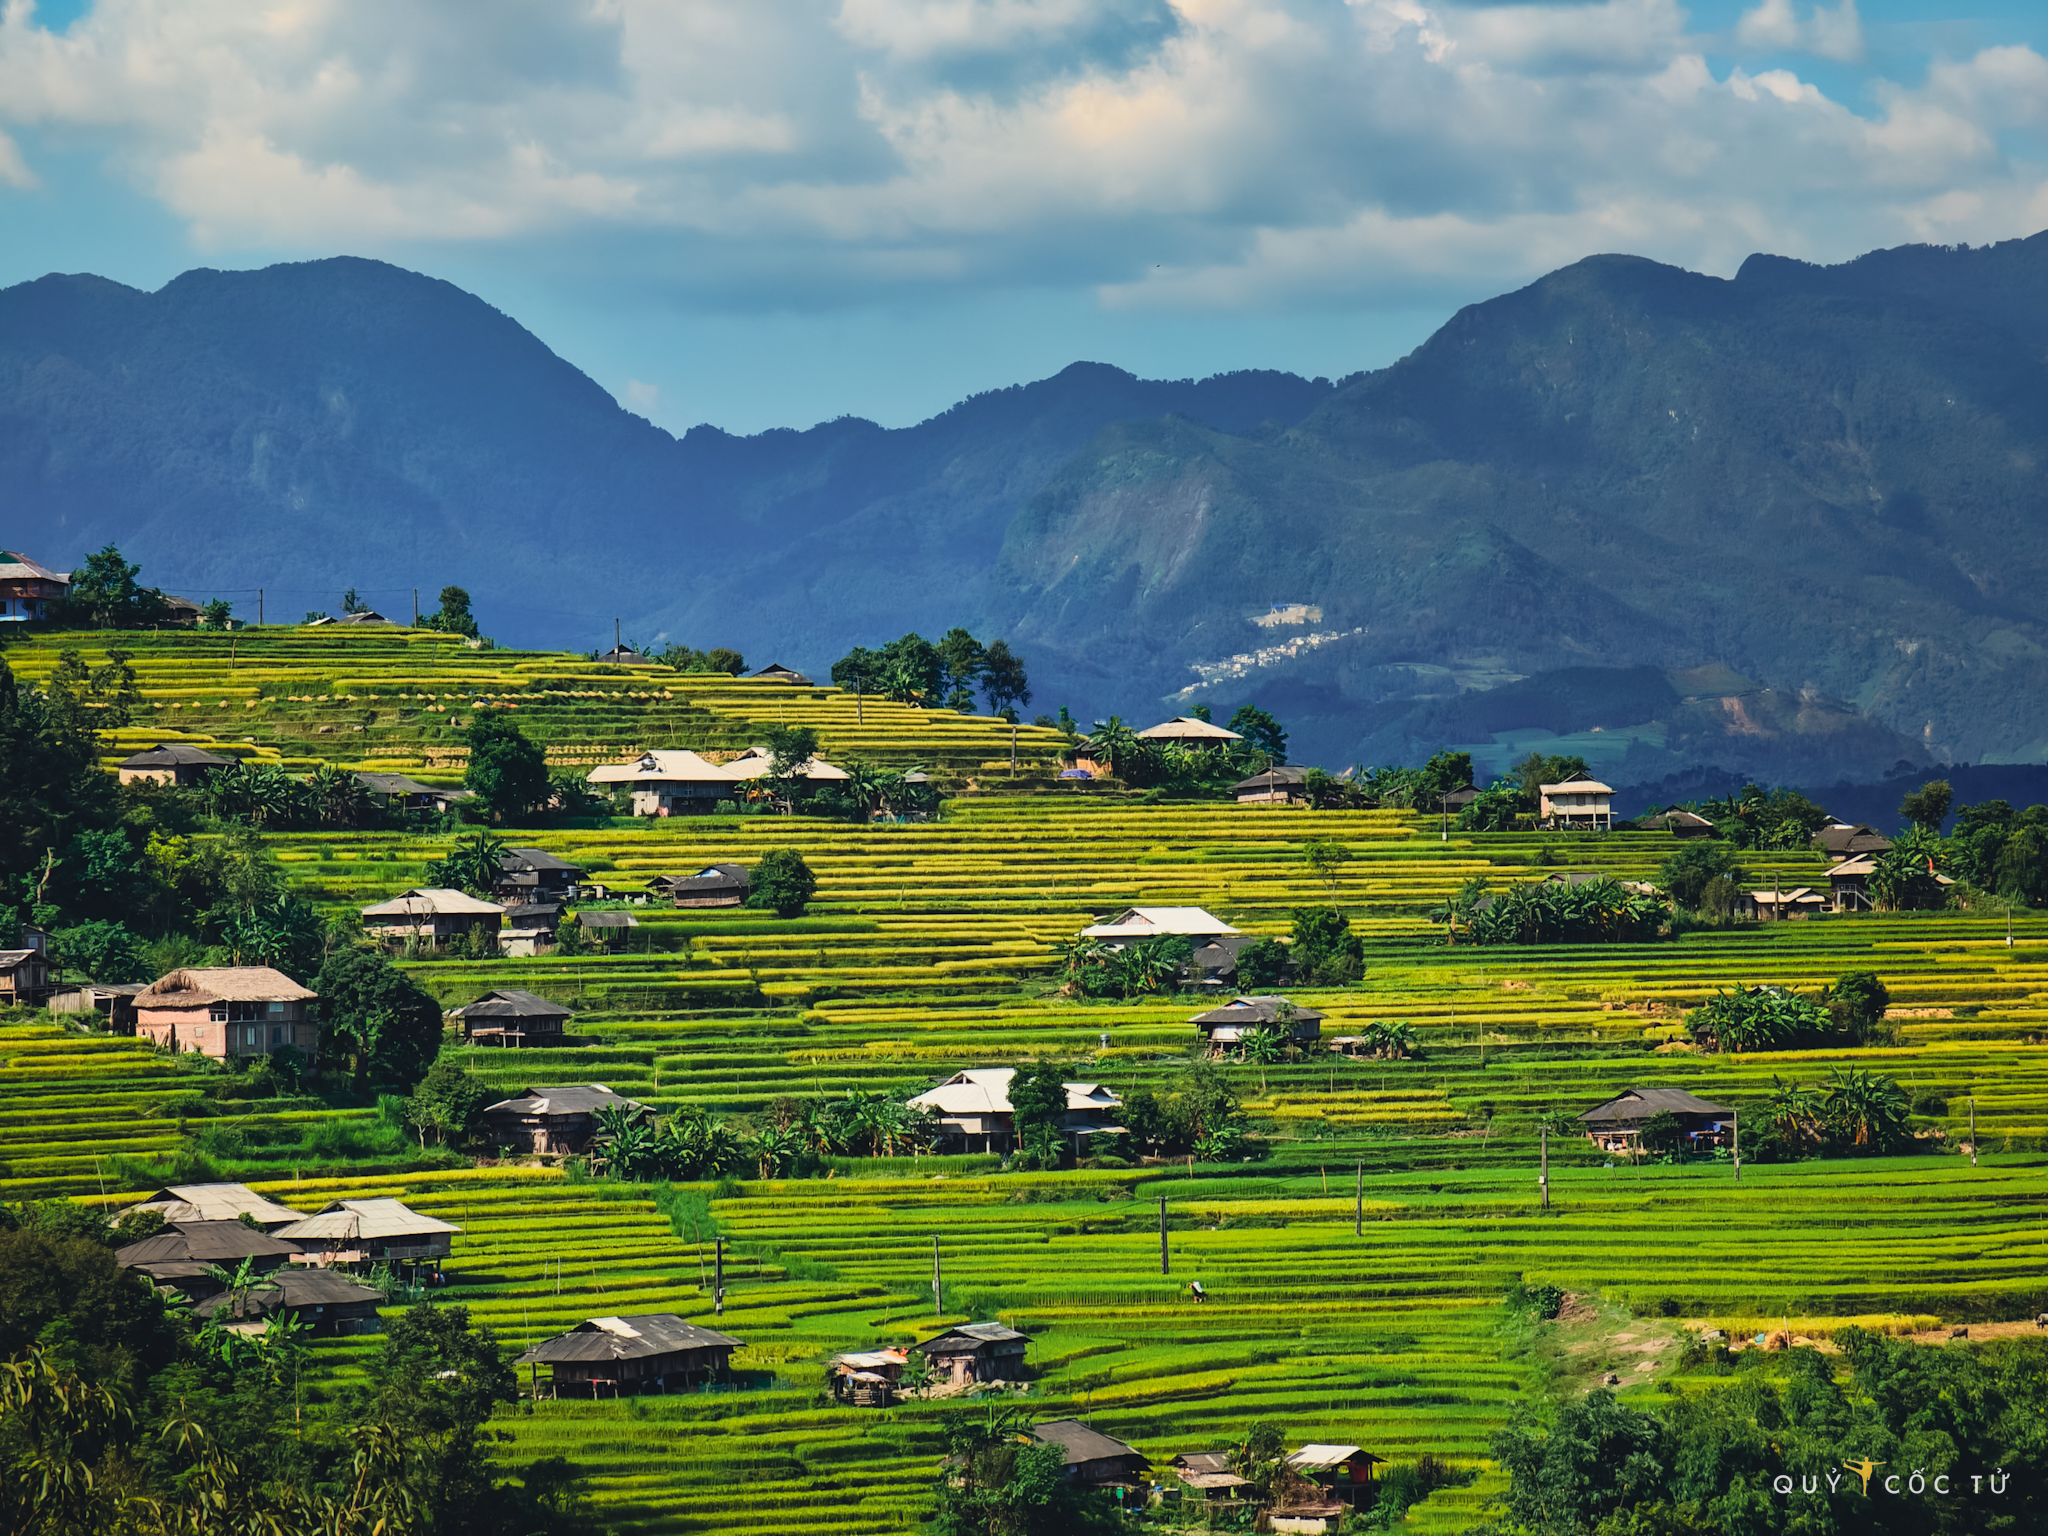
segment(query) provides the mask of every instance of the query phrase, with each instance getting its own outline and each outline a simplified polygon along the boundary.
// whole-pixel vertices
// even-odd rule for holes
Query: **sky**
[[[1484,5],[1394,0],[372,0],[0,0],[0,287],[55,271],[92,272],[150,290],[192,266],[243,268],[343,253],[380,258],[456,282],[510,314],[635,411],[676,433],[702,421],[744,433],[853,415],[905,426],[975,392],[1045,376],[1080,358],[1174,379],[1260,366],[1334,378],[1393,362],[1456,311],[1588,255],[1621,250],[1728,277],[1755,250],[1832,263],[1888,244],[1996,242],[2048,228],[2048,5],[2007,0]]]

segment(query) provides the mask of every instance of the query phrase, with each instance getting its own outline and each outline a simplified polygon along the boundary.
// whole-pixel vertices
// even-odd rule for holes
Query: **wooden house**
[[[506,956],[529,957],[553,948],[556,942],[563,911],[562,903],[551,901],[533,901],[509,906],[502,910],[505,926],[500,936],[500,952]]]
[[[992,1381],[1016,1381],[1024,1378],[1028,1337],[997,1322],[961,1324],[911,1346],[911,1352],[922,1355],[934,1374],[956,1384]]]
[[[1309,1444],[1285,1457],[1285,1466],[1318,1487],[1325,1501],[1354,1507],[1375,1502],[1378,1496],[1374,1470],[1383,1459],[1367,1453],[1357,1446]]]
[[[1868,825],[1834,822],[1822,828],[1812,841],[1832,862],[1864,857],[1874,858],[1890,850],[1892,841]]]
[[[136,1031],[135,999],[146,987],[147,983],[86,983],[72,989],[49,996],[47,1007],[53,1013],[79,1015],[95,1012],[103,1019],[109,1034],[132,1037]],[[6,956],[0,953],[0,968],[4,968]]]
[[[1146,1483],[1150,1462],[1137,1448],[1099,1432],[1078,1419],[1061,1419],[1038,1424],[1031,1429],[1031,1436],[1041,1442],[1060,1446],[1064,1453],[1063,1475],[1066,1480],[1091,1486],[1137,1486]]]
[[[132,755],[116,765],[119,783],[152,782],[188,787],[202,783],[214,771],[231,765],[233,759],[219,756],[187,744],[174,743],[160,745]]]
[[[1221,747],[1244,740],[1240,734],[1196,717],[1176,717],[1135,733],[1138,738],[1145,740],[1180,743],[1190,747]]]
[[[648,1107],[617,1094],[602,1084],[526,1088],[517,1095],[487,1107],[483,1115],[486,1130],[498,1146],[519,1152],[574,1155],[584,1152],[599,1129],[595,1114],[600,1108],[623,1107],[645,1115]]]
[[[1178,1454],[1169,1463],[1170,1470],[1192,1496],[1206,1503],[1235,1501],[1245,1497],[1241,1490],[1253,1487],[1250,1481],[1231,1470],[1228,1452]]]
[[[1809,887],[1802,886],[1790,889],[1777,888],[1739,893],[1736,899],[1736,914],[1759,921],[1774,921],[1809,918],[1828,909],[1832,897]]]
[[[536,848],[504,848],[499,854],[500,873],[492,892],[503,905],[512,906],[544,901],[562,903],[572,900],[583,873],[581,868]]]
[[[723,767],[685,749],[647,751],[627,762],[601,765],[588,772],[587,781],[597,790],[627,802],[633,816],[656,817],[713,813],[719,801],[732,799],[735,782]]]
[[[1100,940],[1113,946],[1171,936],[1186,936],[1199,942],[1240,934],[1240,930],[1198,907],[1132,907],[1080,931],[1080,937]]]
[[[773,683],[806,688],[816,686],[808,676],[779,663],[772,663],[744,679],[745,681]]]
[[[69,574],[52,571],[18,551],[0,551],[0,623],[18,623],[47,619],[50,605],[63,599],[69,591]]]
[[[1279,804],[1286,805],[1306,802],[1308,795],[1306,787],[1306,768],[1294,765],[1276,765],[1232,785],[1232,792],[1238,804]]]
[[[649,882],[649,890],[672,901],[678,908],[710,908],[743,906],[750,887],[750,874],[745,866],[734,863],[717,863],[702,867],[692,874],[677,876],[661,876]]]
[[[538,1368],[544,1364],[549,1370],[548,1388],[553,1395],[610,1395],[649,1390],[683,1389],[728,1378],[732,1352],[743,1346],[736,1338],[688,1322],[672,1312],[592,1319],[530,1348],[513,1362],[528,1365],[539,1396]]]
[[[452,1236],[462,1228],[416,1212],[394,1198],[335,1200],[308,1217],[278,1230],[275,1236],[295,1248],[308,1263],[322,1266],[387,1261],[415,1264],[436,1261],[450,1256]]]
[[[593,945],[606,949],[616,949],[627,943],[631,930],[639,926],[638,920],[629,913],[615,910],[584,911],[578,913],[571,919]]]
[[[1455,816],[1474,803],[1480,798],[1480,793],[1475,787],[1468,783],[1452,790],[1441,796],[1439,808],[1440,812]]]
[[[1539,786],[1539,824],[1547,829],[1611,831],[1613,823],[1612,804],[1613,788],[1584,775],[1577,775],[1565,781]]]
[[[234,1273],[246,1259],[256,1273],[268,1273],[292,1261],[299,1250],[276,1235],[245,1225],[235,1218],[173,1223],[157,1234],[119,1248],[114,1256],[122,1268],[145,1274],[160,1286],[176,1289],[195,1302],[225,1289],[213,1272],[216,1267]]]
[[[1003,1068],[964,1070],[909,1100],[911,1106],[932,1111],[943,1137],[964,1149],[991,1152],[1011,1150],[1015,1141],[1014,1110],[1008,1097],[1017,1069]],[[1123,1134],[1112,1118],[1122,1103],[1115,1093],[1101,1083],[1064,1082],[1067,1103],[1060,1130],[1078,1147],[1093,1136]]]
[[[572,1011],[565,1006],[519,989],[498,989],[455,1011],[450,1016],[460,1020],[464,1038],[472,1042],[514,1047],[560,1043]]]
[[[834,1357],[829,1377],[829,1387],[836,1400],[862,1407],[889,1407],[907,1364],[907,1354],[904,1350],[885,1349],[880,1351],[840,1353]]]
[[[1876,859],[1868,854],[1835,862],[1827,871],[1832,909],[1838,912],[1876,911],[1876,902],[1869,889],[1869,881],[1876,871]]]
[[[305,1213],[277,1204],[238,1183],[214,1183],[210,1184],[161,1187],[147,1199],[128,1209],[139,1212],[156,1211],[174,1226],[203,1222],[238,1222],[246,1214],[267,1231],[274,1232],[281,1227],[303,1219]]]
[[[733,785],[742,785],[769,774],[773,764],[773,752],[767,747],[758,745],[749,748],[722,766],[722,770]],[[850,776],[845,771],[820,757],[812,757],[795,770],[806,788],[815,790],[844,781]]]
[[[1692,1151],[1727,1145],[1732,1134],[1731,1111],[1684,1090],[1667,1088],[1634,1088],[1579,1115],[1588,1137],[1601,1151],[1631,1153],[1639,1147],[1642,1128],[1655,1115],[1668,1112],[1678,1120],[1682,1144]]]
[[[39,949],[26,948],[0,951],[0,1007],[32,1007],[40,1005],[52,993],[51,972],[47,954]]]
[[[314,1011],[318,996],[279,971],[266,967],[188,968],[172,972],[143,988],[135,997],[136,1034],[171,1052],[196,1051],[218,1060],[237,1060],[264,1055],[288,1045],[308,1056],[318,1056],[320,1029]]]
[[[288,1266],[265,1276],[270,1288],[246,1291],[239,1299],[224,1290],[194,1306],[194,1315],[208,1319],[225,1310],[228,1316],[227,1327],[236,1332],[259,1333],[266,1330],[270,1317],[282,1312],[293,1316],[317,1337],[374,1332],[378,1327],[377,1309],[382,1303],[382,1293],[324,1269]]]
[[[653,667],[663,665],[659,660],[621,645],[598,655],[595,659],[601,664],[629,667]]]
[[[426,811],[444,814],[462,801],[473,798],[473,792],[462,789],[444,789],[422,784],[405,775],[393,772],[359,772],[352,775],[373,802],[381,807],[412,811]]]
[[[1238,957],[1244,948],[1257,941],[1253,935],[1240,934],[1220,935],[1196,943],[1181,978],[1183,984],[1199,991],[1220,992],[1234,989],[1237,979]]]
[[[389,940],[408,940],[438,948],[465,937],[481,928],[495,946],[505,923],[505,907],[452,888],[413,888],[392,899],[360,909],[365,933]]]
[[[1229,1003],[1193,1017],[1191,1021],[1213,1050],[1238,1047],[1246,1035],[1258,1030],[1275,1030],[1291,1043],[1305,1046],[1319,1039],[1324,1014],[1277,996],[1235,997]]]

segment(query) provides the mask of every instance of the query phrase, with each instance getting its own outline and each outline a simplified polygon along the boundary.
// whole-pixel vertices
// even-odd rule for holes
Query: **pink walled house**
[[[265,1055],[288,1044],[310,1057],[318,1053],[320,1027],[313,1011],[318,996],[279,971],[264,967],[188,968],[168,973],[135,996],[136,1034],[172,1051],[197,1051],[215,1059],[237,1059]]]

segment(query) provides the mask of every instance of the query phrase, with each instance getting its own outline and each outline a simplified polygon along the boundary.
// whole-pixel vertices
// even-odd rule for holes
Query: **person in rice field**
[[[1206,1301],[1206,1292],[1200,1280],[1196,1279],[1191,1281],[1189,1287],[1194,1299],[1198,1304]]]

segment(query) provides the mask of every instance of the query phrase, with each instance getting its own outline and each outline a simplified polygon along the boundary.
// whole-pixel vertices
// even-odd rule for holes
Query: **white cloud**
[[[658,407],[660,394],[659,386],[636,379],[628,379],[622,394],[622,404],[641,415],[651,417]]]
[[[1816,4],[1803,21],[1797,17],[1791,0],[1763,0],[1762,4],[1742,14],[1736,27],[1736,40],[1746,48],[1805,52],[1836,61],[1853,62],[1864,57],[1864,41],[1861,23],[1854,0],[1842,0],[1832,9]]]
[[[0,10],[0,130],[92,146],[212,247],[417,253],[425,242],[542,242],[604,254],[626,249],[673,288],[724,302],[824,303],[886,291],[1026,283],[1097,289],[1112,304],[1252,305],[1337,301],[1445,281],[1510,283],[1592,251],[1628,249],[1723,272],[1754,248],[1828,259],[1953,228],[1984,238],[2027,233],[2041,222],[2039,177],[2012,145],[2048,122],[2048,59],[2021,45],[1930,63],[1918,84],[1871,77],[1859,112],[1794,70],[1712,62],[1730,39],[1693,34],[1679,0],[1504,6],[1406,0],[699,0],[503,0],[488,9],[374,0],[106,0],[59,35],[37,26],[22,0]],[[1813,7],[1763,0],[1734,29],[1740,48],[1854,59],[1863,47],[1854,0]],[[28,185],[28,159],[0,136],[0,184]]]

